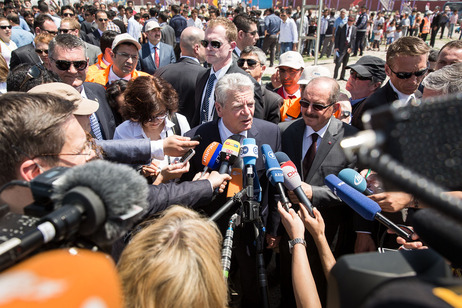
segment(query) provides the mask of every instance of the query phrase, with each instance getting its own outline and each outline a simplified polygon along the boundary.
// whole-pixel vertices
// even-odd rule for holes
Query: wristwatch
[[[306,241],[304,239],[300,238],[295,238],[295,239],[288,241],[289,246],[289,250],[291,254],[293,250],[293,247],[297,244],[301,244],[306,247]]]

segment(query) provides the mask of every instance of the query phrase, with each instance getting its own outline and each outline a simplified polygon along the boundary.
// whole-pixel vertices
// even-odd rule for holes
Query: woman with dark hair
[[[121,80],[117,80],[110,84],[106,90],[106,97],[109,105],[114,115],[115,121],[117,126],[121,124],[124,120],[121,114],[121,109],[124,104],[124,96],[123,94],[127,87],[128,81],[124,79],[119,79]]]
[[[178,106],[178,95],[172,86],[167,82],[161,78],[153,76],[141,76],[128,82],[127,88],[124,93],[124,104],[121,109],[121,116],[128,119],[117,127],[114,135],[114,139],[149,139],[152,141],[160,141],[175,134],[182,135],[190,129],[187,119],[182,115],[176,113]],[[155,179],[154,184],[180,177],[183,173],[189,171],[189,164],[174,164],[176,159],[171,157],[166,156],[163,161],[154,160],[150,166],[143,166],[142,173],[148,177],[162,175]]]

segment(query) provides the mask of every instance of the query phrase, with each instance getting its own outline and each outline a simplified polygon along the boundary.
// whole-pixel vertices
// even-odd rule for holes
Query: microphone
[[[256,173],[256,169],[255,164],[258,157],[258,147],[254,138],[245,138],[243,141],[243,146],[242,146],[240,155],[243,160],[245,172],[245,178],[244,178],[246,186],[249,187],[248,197],[253,199],[257,201],[261,201],[261,189],[258,177]],[[252,189],[252,192],[249,190]]]
[[[284,206],[287,211],[289,211],[289,205],[290,201],[285,194],[284,189],[282,183],[284,183],[284,176],[281,167],[276,159],[271,147],[267,144],[263,144],[261,147],[262,152],[266,170],[267,170],[266,174],[272,185],[277,188],[278,192],[281,196],[282,205]]]
[[[207,170],[208,167],[212,170],[213,170],[217,169],[220,162],[219,155],[222,149],[222,144],[217,142],[213,142],[207,146],[203,153],[202,158],[202,164],[206,167],[203,169]]]
[[[230,164],[231,166],[239,155],[240,145],[239,138],[241,137],[238,135],[233,135],[225,141],[220,152],[219,159],[220,157],[221,165],[218,172],[221,174],[228,173],[228,168]]]
[[[353,169],[349,168],[345,168],[339,172],[338,177],[343,181],[353,188],[367,196],[371,195],[374,193],[369,189],[367,187],[367,183],[364,177],[361,176],[358,172]]]
[[[238,159],[234,162],[233,167],[230,174],[232,178],[231,179],[228,184],[227,193],[226,197],[232,197],[237,193],[243,189],[243,162],[242,160],[239,156]]]
[[[381,214],[381,208],[376,202],[370,199],[341,180],[337,176],[330,174],[325,179],[325,183],[331,190],[336,195],[355,211],[365,219],[371,221],[376,220],[385,225],[386,227],[391,229],[400,236],[412,242],[411,234],[407,233],[387,218]]]
[[[424,242],[448,260],[449,260],[454,268],[458,268],[462,267],[462,241],[460,237],[462,233],[462,225],[449,216],[446,216],[433,209],[421,209],[415,213],[412,219],[412,224],[415,231]]]
[[[19,237],[13,238],[0,245],[0,267],[8,266],[47,243],[71,239],[77,233],[88,238],[99,245],[109,245],[122,236],[138,221],[147,206],[148,187],[145,179],[129,166],[116,164],[101,160],[97,160],[69,169],[60,180],[60,185],[56,187],[51,197],[55,204],[56,210],[41,218],[40,223],[35,229]]]
[[[281,166],[283,172],[284,178],[284,185],[288,190],[293,191],[296,195],[300,203],[302,203],[308,211],[311,216],[315,218],[313,211],[313,207],[309,199],[308,199],[301,186],[302,181],[300,176],[294,164],[290,159],[286,153],[282,152],[276,152],[275,155],[277,160]]]

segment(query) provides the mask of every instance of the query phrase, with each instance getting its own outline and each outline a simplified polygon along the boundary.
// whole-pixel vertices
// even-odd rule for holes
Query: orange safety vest
[[[431,27],[428,17],[424,17],[423,21],[424,23],[421,34],[428,34],[430,31],[430,25]]]
[[[109,65],[105,70],[99,70],[93,73],[94,74],[87,74],[85,82],[91,82],[98,83],[106,87],[108,80],[109,73],[112,66],[113,65]],[[150,76],[149,74],[141,71],[134,70],[131,74],[131,78],[129,79],[134,79],[140,76]]]
[[[292,119],[297,119],[301,113],[300,98],[298,98],[292,99],[288,98],[283,100],[283,104],[280,108],[281,122],[285,122],[289,115]],[[283,87],[280,87],[276,92],[282,97],[284,97],[284,94]]]
[[[101,55],[98,55],[98,59],[96,63],[90,66],[89,66],[88,70],[87,75],[89,74],[92,75],[96,72],[100,70],[105,70],[107,67],[103,60],[103,54],[99,54]]]

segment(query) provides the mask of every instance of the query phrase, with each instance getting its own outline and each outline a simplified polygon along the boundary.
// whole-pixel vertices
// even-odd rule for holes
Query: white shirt
[[[403,101],[406,102],[410,99],[413,98],[415,98],[415,96],[414,94],[408,95],[401,92],[397,90],[391,81],[390,79],[390,84],[395,93],[397,93],[398,97],[398,99]]]
[[[209,101],[208,111],[207,122],[213,119],[214,114],[215,110],[214,106],[215,100],[214,93],[217,82],[217,81],[225,75],[229,68],[232,64],[232,60],[231,62],[216,72],[214,70],[212,65],[211,71],[209,76],[209,78],[211,74],[215,74],[216,79],[215,79],[211,94]],[[206,92],[208,80],[204,87],[201,99],[201,110],[200,110],[202,113],[202,106]]]
[[[218,121],[218,127],[221,140],[222,144],[231,136],[235,134],[230,131],[224,124],[221,118]],[[244,138],[241,138],[241,145],[243,140],[245,138],[247,138],[247,131],[244,131],[238,134],[244,137]]]
[[[195,21],[193,18],[189,18],[187,21],[187,25],[188,27],[192,26],[196,27],[200,29],[203,29],[203,26],[202,21],[198,16]]]
[[[11,56],[12,51],[16,50],[18,48],[14,41],[10,40],[9,43],[7,43],[0,39],[1,53],[1,54],[4,58],[8,66],[9,67]]]
[[[111,65],[110,71],[108,77],[108,83],[111,84],[113,82],[117,80],[124,79],[128,81],[131,79],[131,73],[126,76],[122,78],[116,75],[113,71],[113,67]]]
[[[281,22],[280,28],[279,39],[279,43],[290,42],[294,43],[298,43],[298,38],[297,27],[293,19],[289,18],[287,18],[286,22]]]
[[[135,19],[133,15],[128,21],[127,32],[128,33],[134,38],[137,40],[139,40],[141,36],[141,32],[142,28],[141,24],[137,21]]]

